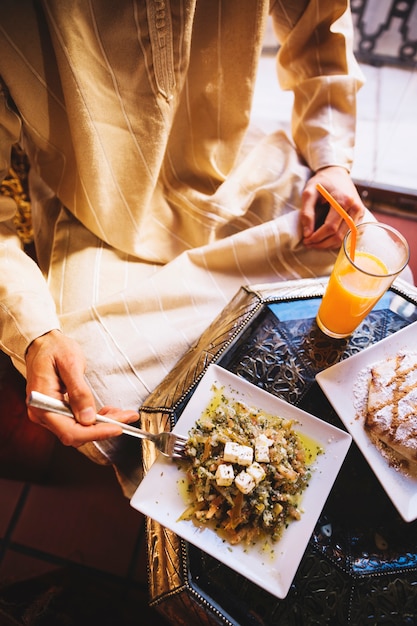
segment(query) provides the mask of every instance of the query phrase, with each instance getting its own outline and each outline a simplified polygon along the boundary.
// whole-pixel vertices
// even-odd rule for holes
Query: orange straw
[[[350,252],[352,261],[354,261],[355,257],[356,242],[357,234],[357,229],[355,224],[351,217],[348,214],[342,207],[324,187],[319,183],[316,186],[317,189],[329,203],[339,214],[347,223],[351,231],[351,248]]]

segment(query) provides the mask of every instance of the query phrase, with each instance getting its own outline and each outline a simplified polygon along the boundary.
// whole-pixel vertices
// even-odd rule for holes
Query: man
[[[53,431],[64,444],[97,451],[110,458],[110,437],[121,434],[119,427],[94,423],[97,408],[127,422],[137,418],[137,408],[228,302],[242,284],[277,281],[329,273],[346,227],[333,210],[321,226],[314,227],[320,200],[315,185],[320,181],[358,222],[366,211],[349,176],[353,156],[356,93],[363,79],[352,54],[352,27],[348,1],[322,0],[286,2],[259,0],[118,0],[43,0],[3,1],[0,22],[0,140],[2,177],[8,170],[11,146],[18,141],[29,157],[32,208],[37,265],[22,252],[12,222],[15,209],[7,198],[0,204],[0,345],[27,380],[27,392],[35,390],[60,398],[66,393],[77,421],[31,408],[28,416]],[[281,87],[295,92],[291,140],[280,131],[251,145],[247,131],[254,84],[268,11],[272,16],[280,45],[277,68]]]

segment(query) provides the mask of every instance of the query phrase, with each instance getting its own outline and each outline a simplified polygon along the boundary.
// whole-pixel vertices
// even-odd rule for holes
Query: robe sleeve
[[[0,199],[0,348],[12,358],[16,366],[23,365],[26,349],[33,340],[49,331],[60,327],[54,303],[45,280],[37,264],[24,250],[16,229],[14,217],[18,208],[13,198],[3,194]],[[2,182],[9,172],[12,146],[19,140],[21,126],[20,119],[10,105],[4,88],[0,88],[0,178]]]
[[[277,70],[280,86],[285,90],[291,90],[295,94],[292,116],[292,135],[298,149],[308,166],[314,171],[330,165],[339,165],[350,171],[353,162],[356,125],[356,94],[364,81],[362,73],[353,53],[353,24],[348,2],[339,0],[313,0],[309,2],[274,2],[271,9],[274,27],[280,44],[277,60]]]

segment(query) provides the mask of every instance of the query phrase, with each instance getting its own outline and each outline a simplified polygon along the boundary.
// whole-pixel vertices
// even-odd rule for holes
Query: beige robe
[[[8,172],[10,145],[19,140],[31,161],[31,200],[39,269],[22,251],[11,220],[15,209],[9,199],[0,199],[0,346],[24,375],[24,353],[31,340],[55,327],[79,340],[87,355],[87,375],[99,407],[106,404],[136,409],[244,283],[272,282],[328,274],[335,254],[306,250],[301,242],[298,218],[301,191],[310,172],[331,164],[351,168],[354,144],[356,92],[363,79],[351,51],[352,28],[348,2],[339,0],[285,1],[247,0],[44,0],[40,2],[3,0],[0,22],[0,176]],[[248,129],[253,91],[266,20],[270,10],[281,46],[277,61],[277,74],[282,88],[295,91],[291,139],[281,132],[260,138]]]

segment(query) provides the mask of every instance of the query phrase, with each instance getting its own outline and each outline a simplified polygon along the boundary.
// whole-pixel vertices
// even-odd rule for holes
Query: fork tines
[[[180,457],[184,457],[186,456],[185,451],[185,443],[188,439],[185,437],[181,437],[179,436],[177,441],[174,444],[172,452],[173,452],[173,456]]]

